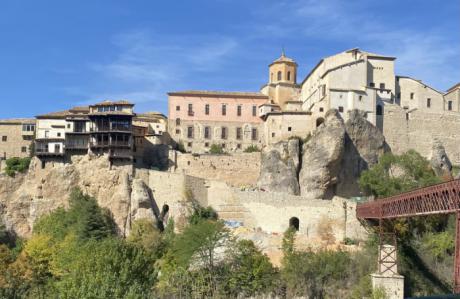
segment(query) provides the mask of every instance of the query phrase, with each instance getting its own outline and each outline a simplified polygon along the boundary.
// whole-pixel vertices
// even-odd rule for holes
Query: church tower
[[[291,84],[296,85],[297,69],[297,63],[293,59],[286,57],[285,53],[283,48],[283,50],[280,57],[274,61],[269,65],[269,84],[279,84],[277,83]]]
[[[298,101],[300,92],[300,87],[297,83],[297,63],[292,59],[286,56],[284,50],[283,50],[280,57],[272,62],[269,66],[269,79],[267,84],[261,88],[261,92],[269,96],[271,103],[279,106],[282,111],[292,110],[293,109],[297,110],[300,106],[296,103],[292,104],[293,102]],[[292,107],[296,105],[296,109]]]

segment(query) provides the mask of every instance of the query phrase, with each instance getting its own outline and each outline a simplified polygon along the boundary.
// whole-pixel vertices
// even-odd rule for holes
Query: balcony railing
[[[84,143],[74,143],[70,142],[65,144],[67,150],[68,149],[87,149],[88,147],[88,142]]]
[[[112,125],[110,126],[97,126],[90,129],[91,132],[116,132],[114,131],[121,132],[131,132],[132,130],[132,126],[120,125]]]
[[[130,141],[91,141],[90,144],[91,147],[130,147],[132,146],[132,142]]]

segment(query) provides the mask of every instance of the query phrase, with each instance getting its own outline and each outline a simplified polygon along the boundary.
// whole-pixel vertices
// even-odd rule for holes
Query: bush
[[[251,145],[247,147],[244,151],[246,153],[260,152],[261,150],[256,146],[258,145]]]
[[[14,157],[6,160],[6,164],[5,173],[10,176],[12,177],[18,172],[22,173],[28,170],[31,161],[31,157],[22,158]]]
[[[210,151],[208,151],[212,154],[223,154],[224,152],[222,146],[218,144],[212,144],[210,148]]]

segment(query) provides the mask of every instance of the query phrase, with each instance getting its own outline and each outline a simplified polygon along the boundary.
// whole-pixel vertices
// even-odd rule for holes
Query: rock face
[[[58,207],[68,207],[68,195],[74,187],[79,187],[82,191],[95,197],[101,207],[109,209],[122,236],[127,233],[127,226],[131,203],[131,188],[132,166],[128,165],[122,166],[111,166],[107,156],[98,157],[89,155],[72,157],[72,163],[48,162],[43,170],[40,166],[41,162],[37,158],[33,158],[27,174],[20,174],[13,178],[0,174],[0,221],[3,221],[8,228],[13,228],[19,236],[28,236],[32,231],[35,220],[39,217],[50,212]]]
[[[298,180],[298,175],[300,163],[300,147],[298,139],[292,139],[285,142],[279,142],[263,151],[262,155],[260,175],[257,184],[259,188],[267,191],[278,192],[282,192],[295,195],[299,195],[300,192]]]
[[[452,165],[447,155],[444,147],[439,140],[435,139],[433,142],[430,163],[433,170],[437,176],[446,177],[452,177]]]
[[[155,210],[154,202],[151,197],[149,189],[146,185],[143,180],[139,179],[134,179],[132,185],[131,199],[130,204],[130,213],[129,217],[131,222],[143,218],[154,219],[154,222],[157,222],[157,216],[154,211],[159,209],[157,207]]]
[[[353,110],[349,112],[349,117],[345,124],[345,149],[343,155],[339,177],[339,182],[337,186],[336,195],[344,197],[357,196],[360,192],[358,182],[361,172],[378,163],[379,157],[389,150],[382,132],[368,121],[367,121],[365,112],[358,110]]]
[[[325,114],[325,120],[324,124],[317,128],[312,135],[309,141],[305,144],[303,148],[302,165],[299,176],[300,191],[301,195],[316,198],[330,199],[334,195],[338,178],[337,176],[339,172],[342,159],[345,148],[345,127],[342,119],[337,110],[332,109]]]

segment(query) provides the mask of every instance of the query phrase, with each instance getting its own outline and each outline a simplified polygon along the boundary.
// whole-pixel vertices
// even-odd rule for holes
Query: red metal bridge
[[[357,206],[357,217],[361,219],[373,220],[379,220],[380,224],[384,219],[391,219],[405,217],[421,216],[456,213],[455,261],[454,264],[454,293],[460,293],[460,198],[460,180],[453,180],[451,181],[415,190],[375,201],[363,203]]]

